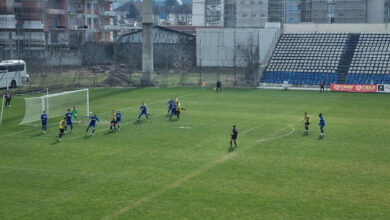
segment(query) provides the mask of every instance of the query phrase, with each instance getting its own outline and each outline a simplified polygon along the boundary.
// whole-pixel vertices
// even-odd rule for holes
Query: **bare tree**
[[[254,74],[257,73],[260,64],[259,59],[259,48],[257,47],[253,47],[253,45],[238,45],[237,48],[237,55],[239,55],[243,62],[245,66],[245,78],[250,81],[254,80]]]
[[[181,76],[180,82],[183,87],[184,85],[184,74],[189,70],[192,65],[193,62],[190,56],[185,51],[184,47],[182,46],[177,50],[176,55],[172,62],[172,64],[173,68],[179,72]]]

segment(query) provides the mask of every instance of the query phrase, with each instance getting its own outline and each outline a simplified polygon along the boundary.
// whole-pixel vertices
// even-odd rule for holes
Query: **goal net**
[[[83,89],[81,90],[70,91],[59,93],[46,95],[39,97],[29,98],[25,98],[25,115],[23,121],[19,124],[24,124],[32,122],[39,121],[43,110],[45,110],[49,118],[64,116],[68,109],[73,109],[73,106],[75,106],[78,114],[78,116],[89,116],[89,89]]]

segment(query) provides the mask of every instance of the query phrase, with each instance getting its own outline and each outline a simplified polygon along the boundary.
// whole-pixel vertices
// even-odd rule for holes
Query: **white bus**
[[[21,60],[5,60],[0,62],[0,88],[7,88],[9,87],[14,88],[18,86],[22,85],[30,80],[28,75],[25,61]]]

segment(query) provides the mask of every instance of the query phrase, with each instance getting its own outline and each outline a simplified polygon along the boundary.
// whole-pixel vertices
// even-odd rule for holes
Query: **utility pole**
[[[143,32],[142,51],[142,73],[141,82],[142,86],[152,86],[153,84],[153,0],[143,0],[143,21],[142,25],[143,29],[142,34]]]
[[[199,58],[200,74],[200,80],[199,82],[201,86],[202,84],[202,49],[201,51],[202,47],[202,42],[200,38],[199,43],[200,41],[199,52]]]

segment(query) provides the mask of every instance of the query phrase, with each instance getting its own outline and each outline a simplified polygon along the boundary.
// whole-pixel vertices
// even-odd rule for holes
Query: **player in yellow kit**
[[[112,116],[111,116],[112,118],[110,126],[110,132],[114,131],[113,130],[113,128],[112,130],[113,126],[116,131],[117,117],[115,111],[116,110],[112,110]]]
[[[304,117],[302,121],[306,122],[305,123],[305,133],[308,134],[309,132],[309,126],[311,121],[311,117],[309,116],[307,112],[305,112],[304,115]]]
[[[58,135],[59,135],[59,139],[57,140],[62,141],[62,137],[64,133],[64,131],[66,124],[66,117],[65,117],[60,121],[59,126],[60,131]]]

